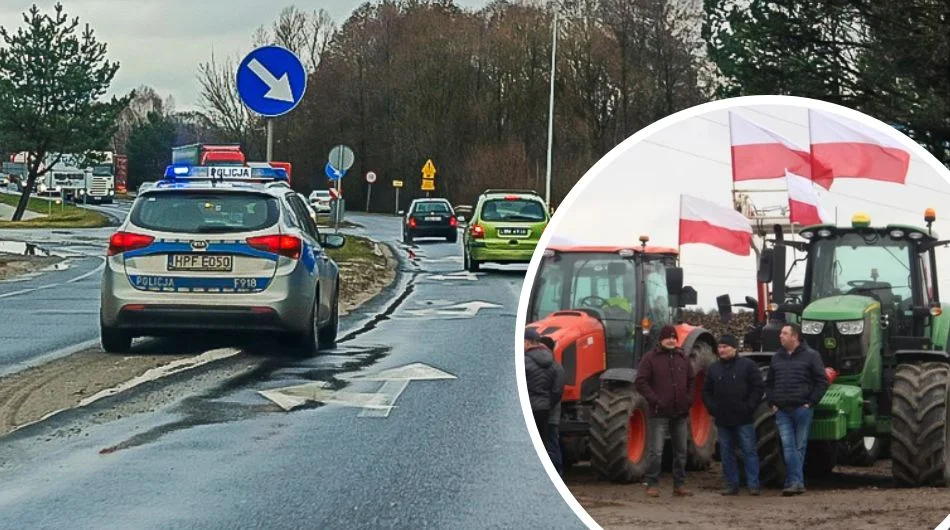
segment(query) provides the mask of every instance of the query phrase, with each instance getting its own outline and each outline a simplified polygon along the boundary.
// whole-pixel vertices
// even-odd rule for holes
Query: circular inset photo
[[[950,171],[897,127],[840,106],[796,97],[756,96],[719,101],[679,112],[642,130],[611,151],[582,178],[556,211],[533,257],[524,284],[518,318],[518,375],[522,405],[539,455],[562,494],[590,523],[608,527],[670,525],[720,524],[741,528],[803,524],[802,505],[786,497],[806,497],[809,514],[839,513],[835,526],[883,525],[932,528],[946,518],[950,496],[950,414],[950,307],[940,296],[950,292],[950,240],[940,239],[941,215],[950,215]],[[907,488],[929,488],[915,496]]]

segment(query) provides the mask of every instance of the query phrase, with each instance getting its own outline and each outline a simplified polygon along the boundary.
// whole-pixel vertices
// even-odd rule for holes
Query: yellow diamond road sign
[[[436,174],[436,168],[434,164],[430,158],[425,164],[422,169],[422,174],[424,179],[429,180],[434,178]]]
[[[435,191],[435,189],[434,180],[425,179],[422,181],[422,185],[421,190],[424,191]]]

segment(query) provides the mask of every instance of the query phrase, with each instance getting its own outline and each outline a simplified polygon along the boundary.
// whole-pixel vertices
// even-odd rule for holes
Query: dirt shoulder
[[[11,254],[0,252],[0,280],[8,280],[26,274],[38,271],[62,261],[61,257]]]
[[[70,409],[100,392],[114,387],[144,374],[148,371],[184,359],[192,358],[195,354],[145,354],[120,356],[104,353],[97,347],[55,360],[51,362],[0,378],[0,437],[23,425],[35,422],[56,411]],[[341,314],[349,313],[377,295],[395,280],[396,260],[387,247],[359,237],[347,237],[347,246],[337,251],[334,257],[341,269]],[[0,254],[0,271],[4,271],[2,258]]]
[[[809,481],[806,494],[796,497],[782,497],[779,490],[764,490],[762,497],[751,497],[743,490],[738,497],[722,497],[718,492],[722,488],[721,469],[717,462],[710,471],[688,473],[687,484],[695,493],[694,498],[672,498],[671,475],[667,472],[660,478],[661,497],[656,499],[646,498],[644,485],[617,485],[596,481],[588,467],[579,467],[569,472],[564,481],[575,497],[597,523],[605,528],[685,528],[733,530],[738,529],[882,529],[933,529],[950,514],[950,490],[939,488],[902,489],[891,486],[890,460],[881,460],[872,468],[839,467],[828,479]]]

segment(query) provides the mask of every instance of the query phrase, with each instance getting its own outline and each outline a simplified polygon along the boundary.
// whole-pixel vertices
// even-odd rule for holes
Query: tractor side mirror
[[[750,296],[746,296],[745,299],[745,303],[747,307],[754,310],[758,308],[758,300],[755,298]]]
[[[716,299],[718,309],[722,322],[726,323],[730,321],[732,317],[732,305],[730,296],[727,294],[719,296]]]
[[[760,283],[770,283],[772,279],[774,264],[773,265],[774,249],[768,248],[761,251],[757,276],[757,281]]]
[[[671,267],[666,270],[666,279],[667,289],[671,297],[672,296],[679,296],[683,291],[683,269],[680,267]]]
[[[677,297],[678,307],[684,307],[698,304],[698,293],[692,286],[684,286],[681,290]]]

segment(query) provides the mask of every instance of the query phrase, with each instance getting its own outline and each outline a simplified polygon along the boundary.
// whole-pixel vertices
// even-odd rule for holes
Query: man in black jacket
[[[559,373],[562,369],[547,346],[540,342],[541,336],[537,331],[531,328],[527,328],[524,337],[524,344],[525,352],[524,357],[526,382],[529,399],[537,428],[543,441],[547,436],[549,418],[553,406],[560,401],[563,391],[564,377]]]
[[[754,412],[763,399],[765,387],[760,371],[753,360],[737,356],[738,342],[734,336],[725,333],[718,342],[719,361],[709,366],[703,387],[703,398],[706,408],[715,419],[717,428],[723,475],[726,485],[722,495],[737,495],[739,490],[739,476],[735,452],[737,444],[743,453],[747,486],[751,495],[760,495],[759,466],[754,425]]]
[[[804,464],[810,427],[813,418],[814,408],[818,405],[829,385],[820,354],[802,342],[801,328],[794,324],[785,324],[780,333],[781,347],[772,358],[766,382],[766,392],[767,400],[775,416],[782,444],[786,466],[785,496],[804,494]]]

